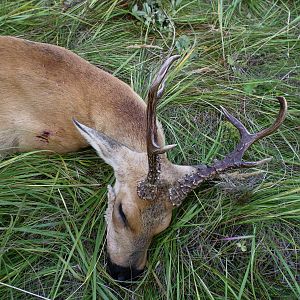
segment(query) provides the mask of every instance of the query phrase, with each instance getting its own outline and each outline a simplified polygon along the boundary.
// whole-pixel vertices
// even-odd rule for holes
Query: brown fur
[[[138,151],[145,151],[145,114],[146,106],[139,96],[126,84],[108,73],[92,65],[73,53],[63,48],[52,45],[32,42],[11,37],[0,37],[0,142],[8,131],[14,132],[14,136],[9,144],[0,145],[0,149],[5,148],[8,152],[12,152],[11,146],[16,151],[27,151],[35,149],[49,149],[59,153],[75,151],[88,145],[77,131],[72,122],[72,117],[100,131]],[[44,132],[50,132],[47,142],[40,138]]]

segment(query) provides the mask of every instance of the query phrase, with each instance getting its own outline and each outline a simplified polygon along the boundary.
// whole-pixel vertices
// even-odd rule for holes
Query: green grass
[[[96,65],[114,74],[128,83],[144,98],[155,72],[168,53],[182,54],[182,61],[172,70],[159,112],[169,142],[180,144],[168,155],[172,161],[178,163],[209,163],[215,158],[221,158],[231,150],[231,140],[238,142],[238,135],[235,129],[221,117],[219,106],[223,105],[236,115],[254,132],[272,123],[279,108],[275,96],[286,96],[289,106],[287,119],[278,132],[254,145],[247,153],[247,158],[254,160],[272,156],[273,160],[259,169],[252,169],[253,176],[243,180],[230,176],[205,184],[187,198],[182,207],[174,211],[173,223],[165,232],[156,237],[150,248],[147,272],[141,280],[127,289],[114,282],[106,272],[104,212],[106,208],[106,185],[113,182],[112,170],[90,150],[62,156],[54,155],[48,156],[37,152],[14,155],[0,162],[0,299],[40,299],[83,299],[300,299],[300,82],[299,1],[247,0],[177,1],[178,6],[171,6],[172,1],[163,1],[162,9],[172,23],[169,31],[162,28],[158,20],[148,27],[131,13],[134,1],[81,1],[63,12],[62,1],[19,1],[1,0],[0,5],[0,34],[17,36],[67,47]]]

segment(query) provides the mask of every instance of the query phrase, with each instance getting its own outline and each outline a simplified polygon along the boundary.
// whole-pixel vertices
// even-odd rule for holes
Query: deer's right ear
[[[89,144],[95,149],[100,157],[108,164],[113,167],[114,171],[116,171],[120,168],[122,168],[128,159],[128,156],[133,155],[133,151],[124,145],[111,138],[104,134],[92,128],[86,126],[82,124],[73,118],[73,122],[76,127]]]

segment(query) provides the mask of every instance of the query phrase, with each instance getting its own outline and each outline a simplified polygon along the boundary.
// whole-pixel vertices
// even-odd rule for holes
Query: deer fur
[[[1,57],[0,80],[0,123],[0,149],[8,153],[15,151],[28,151],[34,149],[46,149],[61,153],[76,151],[88,145],[72,123],[74,117],[83,123],[104,133],[116,140],[140,152],[145,151],[146,111],[146,106],[143,100],[125,83],[106,72],[94,66],[70,51],[57,46],[29,41],[12,37],[0,37],[0,53]],[[163,141],[163,134],[160,129],[160,137]]]

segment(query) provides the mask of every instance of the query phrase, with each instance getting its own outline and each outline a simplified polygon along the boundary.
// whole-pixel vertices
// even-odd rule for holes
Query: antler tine
[[[223,113],[227,119],[229,121],[238,129],[241,137],[250,134],[246,128],[238,119],[233,116],[222,106],[220,106],[221,109]]]
[[[157,154],[161,154],[175,147],[175,145],[172,147],[168,147],[160,148],[158,144],[157,137],[156,111],[157,104],[163,93],[165,85],[166,75],[170,67],[174,61],[180,58],[179,54],[170,57],[164,62],[151,86],[148,94],[147,117],[147,150],[148,154],[150,153]],[[162,87],[159,89],[160,85]]]
[[[257,138],[257,140],[269,135],[276,131],[281,125],[283,122],[286,116],[287,110],[287,102],[285,98],[281,96],[277,97],[277,98],[280,104],[280,110],[278,115],[274,123],[270,127],[263,130],[256,134]]]
[[[283,122],[285,118],[287,110],[287,103],[284,97],[277,97],[280,104],[280,110],[278,115],[274,123],[269,127],[257,133],[251,134],[249,132],[241,122],[229,113],[226,109],[222,107],[223,112],[226,117],[240,132],[241,140],[236,149],[236,150],[240,149],[240,153],[239,158],[241,159],[246,150],[254,143],[259,140],[271,134],[277,130]],[[261,160],[263,161],[257,162],[257,164],[260,164],[266,160]],[[244,163],[245,167],[250,164]],[[253,164],[254,162],[250,163]]]
[[[287,103],[284,97],[277,97],[280,104],[280,111],[273,125],[257,133],[251,134],[240,121],[230,114],[226,109],[222,108],[225,116],[240,132],[240,141],[234,150],[222,160],[214,162],[212,166],[207,166],[203,165],[195,166],[195,170],[192,174],[187,174],[176,183],[173,187],[169,189],[169,197],[173,205],[179,206],[190,191],[194,189],[203,182],[213,177],[230,169],[255,167],[264,163],[270,160],[270,157],[259,161],[253,162],[242,161],[242,158],[247,149],[258,140],[271,134],[277,130],[283,122],[285,118],[287,110]]]
[[[255,136],[253,143],[260,139],[261,139],[271,134],[277,130],[283,122],[286,116],[287,108],[287,103],[285,98],[281,96],[277,98],[280,104],[280,110],[278,115],[274,123],[269,127],[251,136]],[[224,114],[228,120],[229,121],[238,129],[242,138],[247,135],[251,135],[242,123],[228,112],[225,108],[221,106],[221,108]]]
[[[147,115],[147,148],[149,163],[149,172],[148,177],[149,181],[153,184],[156,180],[154,174],[157,173],[158,168],[157,165],[157,155],[162,154],[176,146],[177,145],[172,145],[166,146],[161,148],[158,144],[157,128],[156,119],[156,110],[158,102],[162,95],[164,90],[165,85],[166,75],[172,63],[180,57],[179,55],[175,55],[170,57],[164,62],[151,86],[148,96]]]
[[[175,55],[168,58],[163,64],[160,69],[149,90],[148,96],[147,113],[147,148],[148,162],[149,168],[147,178],[139,183],[137,191],[139,196],[143,199],[150,200],[155,199],[157,192],[157,184],[159,180],[160,176],[160,159],[159,155],[164,153],[169,150],[175,147],[177,145],[171,145],[160,147],[158,143],[157,127],[156,118],[156,110],[158,102],[162,95],[164,90],[166,77],[168,71],[170,67],[174,61],[180,58],[180,55]]]
[[[164,90],[165,84],[166,75],[170,67],[174,61],[180,58],[180,55],[173,55],[166,60],[161,67],[157,75],[150,88],[149,93],[150,94],[151,93],[156,94],[156,99],[154,100],[158,100],[162,95]],[[161,86],[161,87],[159,90],[159,86]]]

